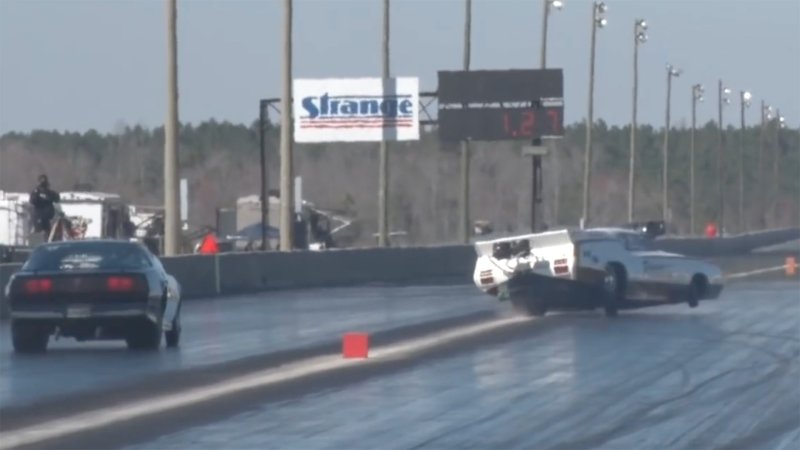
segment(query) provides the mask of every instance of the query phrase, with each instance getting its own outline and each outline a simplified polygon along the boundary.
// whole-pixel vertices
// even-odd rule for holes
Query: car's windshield
[[[110,269],[138,269],[150,266],[150,261],[144,251],[136,245],[128,242],[89,242],[84,241],[54,244],[40,247],[33,251],[30,257],[23,267],[23,270],[40,271],[60,271]]]

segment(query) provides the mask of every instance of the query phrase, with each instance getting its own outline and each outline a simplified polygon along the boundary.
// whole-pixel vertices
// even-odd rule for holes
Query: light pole
[[[592,26],[591,37],[590,66],[589,87],[588,113],[586,124],[586,133],[585,152],[583,186],[583,208],[581,220],[581,228],[588,226],[590,219],[590,198],[589,194],[590,190],[592,153],[592,142],[591,134],[593,123],[594,80],[596,32],[598,28],[604,28],[607,24],[607,20],[604,16],[607,10],[607,5],[603,2],[595,2],[593,4],[591,28]]]
[[[389,177],[388,156],[388,143],[385,139],[380,141],[379,146],[379,215],[378,219],[379,239],[379,247],[385,247],[389,245],[388,238],[388,207],[389,195],[388,191]],[[390,75],[389,57],[390,19],[390,7],[389,0],[383,0],[383,30],[382,65],[382,76],[384,80],[388,79]]]
[[[531,210],[530,227],[532,232],[537,231],[538,227],[536,215],[537,205],[540,200],[538,191],[539,175],[541,171],[542,161],[542,156],[537,154],[531,156]],[[563,2],[560,0],[543,0],[543,16],[542,35],[540,57],[540,69],[546,69],[547,42],[547,37],[549,17],[552,10],[559,10],[563,8]],[[555,162],[554,219],[558,223],[558,209],[560,182],[558,154],[554,152],[551,156]],[[550,140],[540,143],[545,146],[550,147]]]
[[[763,229],[766,225],[766,189],[764,185],[765,179],[764,155],[764,151],[768,122],[772,120],[772,107],[767,105],[763,99],[761,105],[761,124],[759,140],[758,163],[758,179],[757,186],[758,192],[759,216],[757,226]]]
[[[718,83],[718,122],[719,126],[718,133],[717,173],[718,180],[719,200],[718,212],[719,218],[719,234],[721,237],[724,233],[725,205],[725,192],[726,182],[725,184],[726,173],[723,156],[724,150],[724,136],[723,113],[723,106],[730,103],[728,96],[731,92],[731,89],[723,86],[721,78]]]
[[[635,201],[636,159],[635,138],[637,123],[638,78],[638,51],[639,45],[647,41],[647,36],[645,32],[647,29],[647,25],[644,19],[636,19],[634,27],[634,47],[633,70],[633,95],[632,120],[630,134],[629,167],[628,208],[628,220],[630,224],[634,219]]]
[[[461,230],[461,241],[465,244],[469,243],[470,235],[470,228],[469,224],[470,212],[470,195],[469,191],[470,177],[470,146],[468,140],[463,140],[461,144],[460,159],[461,157],[461,214],[460,220]],[[472,7],[472,0],[465,0],[465,7],[464,38],[463,68],[466,72],[470,69],[471,47],[471,29]]]
[[[740,91],[740,139],[738,185],[738,193],[739,233],[745,232],[744,195],[744,158],[745,136],[745,108],[749,107],[751,103],[752,95],[749,91]]]
[[[780,163],[781,143],[780,139],[781,135],[781,130],[785,128],[785,118],[780,114],[780,109],[776,109],[776,120],[777,118],[774,141],[773,170],[773,186],[772,193],[773,197],[771,202],[772,206],[773,226],[775,226],[777,201],[780,191]]]
[[[669,164],[668,151],[670,123],[670,107],[672,78],[680,76],[683,70],[674,68],[671,64],[667,64],[667,88],[666,111],[664,137],[662,156],[663,161],[662,174],[662,220],[666,222],[669,218],[669,181],[668,174]]]
[[[166,4],[167,8],[167,113],[165,124],[164,161],[164,256],[174,256],[180,252],[180,240],[181,236],[179,210],[179,189],[178,168],[179,164],[178,151],[178,106],[177,43],[177,0],[168,0]]]
[[[293,7],[293,0],[283,0],[283,50],[282,73],[281,119],[280,138],[280,214],[279,249],[286,252],[293,250],[293,229],[294,217],[292,213],[293,197],[293,149],[291,89],[292,83],[292,49]],[[269,198],[265,198],[263,202],[268,202]]]
[[[696,122],[696,108],[697,102],[702,102],[703,98],[704,88],[702,84],[696,84],[692,86],[692,125],[690,137],[690,234],[693,235],[696,230],[695,205],[695,144]]]
[[[546,68],[547,41],[548,27],[548,21],[550,13],[553,9],[560,10],[563,8],[563,1],[559,0],[543,0],[543,17],[542,36],[540,58],[540,66],[542,69]]]

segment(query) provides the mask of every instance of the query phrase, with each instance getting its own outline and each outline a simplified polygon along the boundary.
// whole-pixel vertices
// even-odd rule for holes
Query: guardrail
[[[469,245],[437,246],[393,248],[340,249],[320,251],[222,253],[214,255],[190,255],[162,258],[164,265],[181,283],[184,297],[188,299],[229,295],[291,288],[324,287],[378,283],[418,283],[440,281],[471,283],[475,260],[474,246]],[[800,251],[792,250],[774,253],[750,254],[755,249],[800,238],[800,229],[772,231],[717,239],[659,239],[659,247],[665,250],[711,259],[721,265],[734,271],[752,270],[782,263],[787,256],[794,256],[800,259]],[[4,288],[9,277],[20,268],[22,264],[0,264],[0,285]],[[6,305],[4,291],[0,296],[0,318],[6,317]]]

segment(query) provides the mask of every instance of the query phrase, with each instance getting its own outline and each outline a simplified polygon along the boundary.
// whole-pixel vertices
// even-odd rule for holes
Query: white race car
[[[687,303],[691,307],[696,307],[700,300],[718,298],[723,288],[723,275],[716,265],[677,254],[655,249],[654,240],[662,223],[649,222],[645,230],[614,228],[565,229],[476,242],[477,257],[473,278],[477,287],[501,301],[510,300],[516,310],[527,315],[542,316],[549,310],[574,310],[604,308],[607,316],[616,316],[619,310],[669,303]]]

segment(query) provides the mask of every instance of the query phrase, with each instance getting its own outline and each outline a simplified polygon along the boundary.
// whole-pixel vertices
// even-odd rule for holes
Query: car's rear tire
[[[131,330],[126,338],[126,342],[129,349],[134,350],[156,350],[160,348],[162,333],[162,328],[160,319],[157,323],[147,320],[135,329]]]
[[[606,266],[603,281],[603,304],[606,317],[617,317],[620,305],[624,298],[625,286],[625,280],[624,269],[617,264],[611,263]]]
[[[19,353],[42,353],[46,351],[49,339],[50,333],[49,329],[40,325],[26,321],[14,320],[12,323],[12,339],[14,350]]]
[[[165,340],[167,348],[174,348],[179,346],[180,342],[181,331],[180,312],[180,306],[179,304],[175,319],[173,321],[172,326],[170,330],[165,332]]]
[[[510,300],[515,311],[520,314],[527,316],[541,317],[545,315],[547,311],[547,307],[542,301],[532,298],[514,297],[512,296]]]
[[[703,275],[698,274],[694,275],[690,284],[687,302],[690,307],[693,308],[698,307],[700,300],[706,292],[708,283],[707,278]]]

